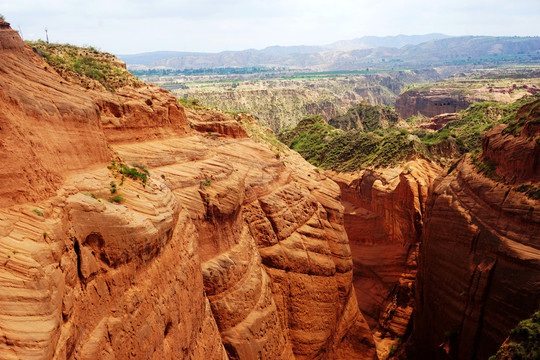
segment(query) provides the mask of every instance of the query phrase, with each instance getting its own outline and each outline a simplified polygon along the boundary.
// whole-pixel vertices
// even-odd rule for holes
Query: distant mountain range
[[[339,41],[331,44],[319,46],[273,46],[260,50],[226,51],[218,53],[200,53],[165,51],[119,56],[131,68],[151,68],[162,67],[180,69],[263,66],[319,70],[353,70],[367,67],[388,68],[409,66],[460,64],[465,62],[486,61],[498,62],[518,60],[528,62],[538,62],[540,58],[540,37],[502,37],[472,36],[452,37],[442,34],[429,34],[425,35],[402,35],[382,37],[368,36],[351,40]]]

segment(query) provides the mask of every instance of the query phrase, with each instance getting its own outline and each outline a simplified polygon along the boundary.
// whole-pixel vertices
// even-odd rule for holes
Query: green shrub
[[[133,167],[133,168],[128,166],[124,164],[122,164],[121,163],[119,171],[121,175],[122,174],[135,180],[140,180],[144,183],[146,183],[148,178],[148,176],[146,172],[142,172],[137,170],[138,169]]]
[[[194,98],[178,98],[178,101],[182,106],[195,109],[205,109],[207,108],[201,105],[199,100]]]
[[[510,333],[508,341],[500,347],[495,356],[489,358],[491,359],[498,360],[505,360],[509,359],[514,360],[533,360],[540,359],[540,311],[537,311],[528,319],[521,321]]]
[[[111,194],[113,194],[117,192],[117,186],[115,182],[116,181],[111,181],[110,184],[110,190]]]
[[[33,213],[34,212],[38,215],[43,217],[44,216],[43,212],[39,209],[35,208],[37,209],[33,209]]]
[[[109,202],[114,203],[121,203],[124,199],[124,197],[123,196],[119,194],[115,194],[109,198]]]
[[[206,179],[205,181],[204,179],[203,185],[206,186],[211,186],[212,182],[212,180],[210,179]]]

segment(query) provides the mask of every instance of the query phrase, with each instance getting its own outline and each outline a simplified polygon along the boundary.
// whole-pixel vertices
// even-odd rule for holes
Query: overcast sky
[[[273,45],[318,45],[370,35],[424,34],[436,32],[452,35],[540,35],[540,0],[291,0],[45,0],[0,0],[0,11],[16,30],[21,30],[25,39],[33,40],[45,37],[44,27],[48,29],[50,41],[80,45],[88,45],[116,54],[128,54],[160,50],[215,52],[225,50],[259,49]]]

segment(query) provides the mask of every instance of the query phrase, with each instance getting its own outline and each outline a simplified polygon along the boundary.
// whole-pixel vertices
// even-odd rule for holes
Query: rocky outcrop
[[[444,114],[437,115],[429,119],[428,122],[420,124],[417,128],[423,129],[427,129],[434,130],[436,131],[441,129],[449,123],[449,122],[459,120],[459,114],[457,113],[442,113]]]
[[[480,99],[475,101],[465,96],[457,94],[452,94],[452,91],[447,89],[433,89],[427,93],[411,91],[404,92],[396,98],[395,107],[400,116],[404,119],[420,114],[428,117],[432,117],[446,113],[455,113],[466,108]]]
[[[200,132],[204,132],[213,133],[229,137],[238,138],[245,138],[249,136],[244,129],[239,123],[239,122],[229,117],[218,111],[207,110],[203,108],[196,110],[185,108],[185,110],[190,120],[190,126],[194,129]]]
[[[524,84],[508,86],[492,86],[486,85],[482,86],[481,82],[477,85],[465,82],[461,83],[457,81],[455,84],[450,81],[446,87],[444,83],[437,87],[429,87],[425,89],[414,89],[406,91],[401,94],[396,98],[395,105],[396,110],[403,119],[420,114],[424,116],[431,117],[447,113],[455,113],[465,109],[473,103],[487,101],[497,101],[503,103],[511,103],[525,96],[535,95],[539,90],[537,84]]]
[[[6,168],[0,202],[0,327],[0,352],[3,358],[64,359],[153,359],[174,358],[197,359],[376,359],[372,335],[358,307],[352,280],[353,265],[339,197],[339,187],[295,154],[283,154],[279,159],[268,146],[252,142],[232,121],[219,118],[212,124],[212,113],[189,113],[189,120],[172,96],[154,87],[123,88],[111,93],[70,85],[43,62],[10,30],[2,30],[1,115],[2,162]],[[201,134],[191,129],[189,123],[205,131]]]
[[[0,206],[4,207],[30,201],[38,201],[52,196],[61,185],[67,173],[107,162],[112,154],[105,146],[106,141],[101,128],[98,108],[89,96],[69,84],[62,83],[62,79],[22,42],[18,34],[9,28],[0,28],[0,61],[3,65],[0,77],[0,159],[3,169],[1,173]]]
[[[442,172],[438,166],[425,160],[414,160],[399,167],[380,170],[364,170],[357,173],[331,173],[331,177],[339,184],[342,192],[342,201],[345,207],[345,227],[350,241],[354,267],[354,283],[360,308],[377,337],[377,341],[382,343],[384,338],[389,336],[393,338],[403,337],[408,327],[414,304],[414,281],[417,267],[418,243],[421,238],[426,209],[426,203],[435,179]],[[381,352],[387,355],[390,347],[390,343],[380,347]]]
[[[526,182],[531,182],[535,183],[540,181],[540,143],[538,139],[540,132],[540,99],[520,108],[516,116],[516,125],[522,127],[522,131],[509,131],[509,126],[505,124],[501,124],[493,129],[485,135],[482,142],[483,156],[484,159],[492,162],[496,174],[507,182],[514,184],[518,184]]]
[[[417,285],[415,312],[414,339],[409,349],[409,357],[417,359],[485,359],[494,354],[509,332],[520,320],[527,317],[536,310],[540,297],[540,246],[540,210],[538,201],[531,199],[507,186],[495,182],[478,173],[467,157],[460,162],[456,169],[438,183],[428,206],[428,217],[422,239]]]

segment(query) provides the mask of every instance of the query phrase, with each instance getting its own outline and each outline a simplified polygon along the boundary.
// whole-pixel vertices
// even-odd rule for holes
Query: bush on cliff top
[[[63,77],[70,82],[77,78],[83,87],[88,85],[88,79],[96,80],[108,90],[113,91],[118,88],[125,86],[132,86],[137,87],[142,85],[143,83],[121,66],[121,62],[117,58],[110,54],[101,52],[92,47],[84,48],[66,44],[45,43],[44,41],[39,40],[37,41],[27,41],[27,44]]]
[[[531,318],[521,321],[515,329],[511,330],[509,338],[505,342],[500,348],[494,356],[490,357],[490,360],[519,360],[540,359],[540,311],[536,311]]]

